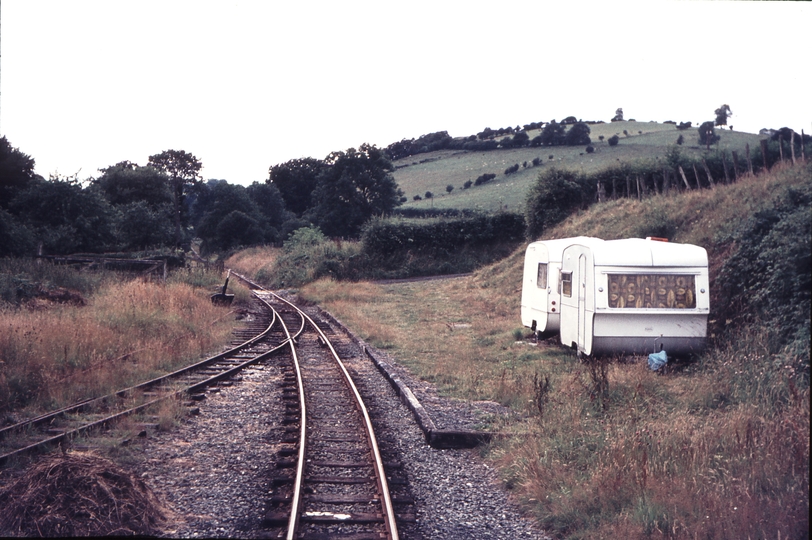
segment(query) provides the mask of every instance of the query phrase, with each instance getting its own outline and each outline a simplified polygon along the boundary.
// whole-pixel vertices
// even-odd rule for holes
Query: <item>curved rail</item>
[[[0,440],[13,433],[17,433],[48,423],[72,413],[80,413],[96,405],[102,405],[117,397],[123,397],[134,394],[138,391],[146,391],[215,364],[257,344],[266,339],[274,327],[281,319],[273,308],[264,303],[270,310],[271,320],[264,331],[230,349],[191,365],[131,387],[126,388],[104,396],[84,400],[71,405],[4,428],[0,430]],[[298,332],[293,337],[286,331],[287,339],[280,344],[250,359],[223,370],[215,375],[196,382],[182,389],[168,392],[164,395],[119,412],[65,431],[61,433],[0,455],[0,466],[13,457],[19,456],[52,446],[95,428],[106,425],[116,420],[142,411],[164,400],[178,397],[185,393],[191,394],[229,377],[251,365],[267,358],[282,349],[286,343],[295,339],[305,328],[304,320]]]
[[[255,290],[254,295],[258,291],[270,296],[292,308],[315,330],[321,343],[328,347],[333,358],[343,375],[343,379],[353,396],[357,407],[363,418],[364,428],[373,458],[373,463],[386,531],[390,540],[398,540],[399,536],[390,492],[382,459],[370,416],[361,396],[353,380],[329,339],[310,316],[289,301],[232,270],[232,274]],[[304,394],[301,372],[292,339],[290,341],[297,377],[302,415],[300,426],[300,440],[291,511],[286,538],[292,540],[298,531],[299,509],[301,502],[305,461],[306,421]]]

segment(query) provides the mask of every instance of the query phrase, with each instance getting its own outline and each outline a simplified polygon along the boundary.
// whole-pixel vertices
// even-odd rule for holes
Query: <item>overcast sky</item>
[[[586,120],[610,120],[618,106],[637,121],[706,121],[721,104],[730,104],[734,129],[749,132],[785,126],[812,133],[811,71],[808,50],[812,20],[812,2],[663,2],[425,1],[361,1],[3,0],[0,9],[0,132],[16,147],[35,159],[38,174],[98,176],[98,169],[126,160],[145,165],[150,155],[169,149],[186,150],[202,160],[204,177],[244,184],[267,179],[269,166],[302,157],[320,157],[367,142],[383,147],[399,140],[446,129],[453,137],[473,134],[489,126],[493,129],[573,116]]]

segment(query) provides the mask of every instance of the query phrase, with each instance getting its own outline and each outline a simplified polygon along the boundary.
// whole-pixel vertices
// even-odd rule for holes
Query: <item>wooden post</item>
[[[680,165],[678,168],[681,176],[685,185],[687,190],[691,189],[683,169]]]
[[[767,163],[767,143],[766,139],[761,139],[760,142],[761,150],[762,152],[763,164],[765,172],[769,172],[769,169]]]
[[[730,184],[730,181],[728,168],[726,160],[726,155],[724,151],[722,154],[722,159],[724,171],[725,180],[725,184]]]
[[[779,132],[779,159],[782,164],[783,164],[784,159],[783,152],[783,134]]]
[[[732,151],[733,160],[734,176],[734,181],[738,181],[739,172],[738,169],[738,156],[736,151]]]
[[[629,198],[631,197],[631,191],[630,193],[631,187],[631,183],[630,176],[626,174],[626,189],[627,187],[626,193],[626,197]]]
[[[796,160],[794,147],[794,143],[795,133],[793,129],[791,132],[790,146],[791,152],[791,157],[793,165],[797,164],[796,163]]]
[[[802,161],[806,162],[805,153],[805,136],[804,131],[802,128],[801,139],[801,157]]]
[[[637,194],[638,200],[642,200],[642,197],[641,188],[639,174],[637,177],[636,175],[636,180]]]
[[[667,196],[669,194],[670,186],[670,182],[669,173],[667,168],[663,168],[663,186],[662,193]]]
[[[605,198],[605,191],[602,180],[598,182],[597,191],[597,202],[599,203],[604,202]]]
[[[753,176],[754,174],[751,157],[749,143],[746,143],[746,159],[748,167],[748,171],[750,176]]]
[[[697,185],[697,189],[701,189],[701,186],[699,178],[695,164],[692,164],[694,175],[695,173],[695,178]]]
[[[711,173],[707,164],[705,158],[702,158],[702,162],[703,166],[708,178],[711,188],[714,189],[715,187],[715,183],[711,175]]]

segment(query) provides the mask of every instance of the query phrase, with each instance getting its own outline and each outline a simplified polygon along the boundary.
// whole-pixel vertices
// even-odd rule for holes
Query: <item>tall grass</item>
[[[643,358],[629,358],[607,365],[608,390],[597,397],[588,364],[579,364],[570,352],[550,342],[516,341],[523,255],[521,251],[464,279],[390,285],[350,284],[322,280],[302,288],[300,293],[330,310],[375,345],[386,348],[420,378],[435,382],[443,393],[460,398],[495,400],[520,412],[521,421],[495,420],[492,428],[514,434],[483,449],[483,454],[499,467],[505,482],[546,529],[557,538],[808,538],[810,413],[809,343],[790,342],[776,350],[775,330],[755,316],[720,338],[699,358],[675,364],[667,375],[650,373]],[[732,184],[664,199],[610,202],[574,216],[549,233],[550,237],[589,235],[613,238],[636,234],[648,223],[663,219],[674,228],[674,240],[708,246],[713,279],[731,252],[729,238],[757,211],[780,208],[786,189],[812,182],[807,166]],[[790,338],[796,329],[778,329]]]
[[[176,277],[163,284],[136,279],[117,283],[112,279],[105,280],[97,289],[88,293],[86,306],[55,305],[43,310],[7,307],[0,310],[0,411],[36,411],[55,407],[115,390],[191,362],[220,347],[226,342],[233,323],[224,313],[224,308],[213,307],[209,299],[210,287],[196,287]],[[219,274],[213,274],[206,281],[219,281]]]

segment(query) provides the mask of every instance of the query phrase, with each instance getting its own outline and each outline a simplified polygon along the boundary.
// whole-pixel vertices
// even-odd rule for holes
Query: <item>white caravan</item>
[[[574,243],[582,245],[590,245],[603,242],[601,239],[589,237],[570,238],[538,241],[529,244],[525,256],[521,302],[521,317],[523,326],[530,328],[541,337],[550,337],[559,333],[560,299],[559,277],[563,250]]]
[[[625,239],[599,242],[571,242],[562,252],[560,287],[560,339],[562,344],[575,348],[579,355],[644,354],[663,350],[672,355],[683,355],[701,350],[705,344],[709,309],[708,261],[706,249],[693,245],[671,243],[649,239]]]

